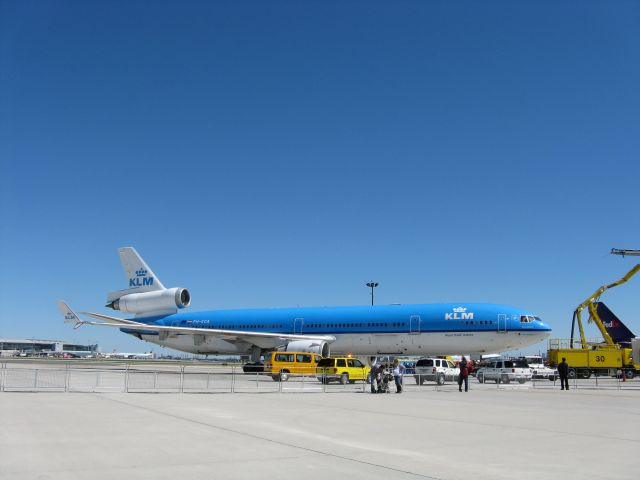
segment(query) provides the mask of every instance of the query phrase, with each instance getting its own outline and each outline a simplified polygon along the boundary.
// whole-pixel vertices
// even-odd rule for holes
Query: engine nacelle
[[[124,312],[139,314],[162,313],[175,313],[177,309],[187,307],[190,303],[191,298],[188,290],[184,288],[173,288],[141,293],[136,293],[124,295],[106,305],[107,307]]]
[[[285,351],[293,351],[313,353],[319,354],[324,357],[328,357],[330,353],[329,343],[325,341],[307,340],[297,340],[288,343],[285,348]]]

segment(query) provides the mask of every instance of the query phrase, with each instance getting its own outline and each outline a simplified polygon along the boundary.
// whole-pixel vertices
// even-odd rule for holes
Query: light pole
[[[371,288],[371,304],[373,307],[374,303],[374,289],[376,286],[377,288],[379,284],[377,282],[373,282],[373,281],[366,284],[367,287]]]

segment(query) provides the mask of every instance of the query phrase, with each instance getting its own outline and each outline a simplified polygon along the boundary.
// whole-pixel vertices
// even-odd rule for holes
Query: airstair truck
[[[640,373],[640,339],[632,341],[632,348],[626,348],[614,342],[609,334],[598,313],[598,305],[600,297],[606,290],[626,282],[640,270],[640,264],[637,264],[622,278],[612,283],[601,287],[576,308],[574,312],[570,340],[553,339],[549,341],[548,358],[551,364],[557,366],[565,357],[570,369],[570,376],[589,378],[592,374],[617,376],[622,373],[628,378]],[[580,313],[586,308],[589,312],[589,322],[594,322],[600,331],[604,342],[590,341],[586,339]],[[575,324],[579,327],[580,340],[574,340]],[[634,344],[638,351],[634,353]]]

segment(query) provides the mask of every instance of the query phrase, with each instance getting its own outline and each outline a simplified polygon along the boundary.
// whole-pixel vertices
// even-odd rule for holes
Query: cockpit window
[[[536,321],[541,321],[539,317],[537,317],[529,315],[521,315],[520,318],[520,322],[523,323],[530,323]]]

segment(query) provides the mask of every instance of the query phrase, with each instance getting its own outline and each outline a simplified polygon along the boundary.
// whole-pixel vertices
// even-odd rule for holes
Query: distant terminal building
[[[58,340],[22,339],[4,339],[0,338],[0,356],[16,356],[20,355],[29,356],[40,356],[59,355],[70,354],[68,355],[83,356],[95,355],[99,352],[97,344],[89,345],[73,344]]]

